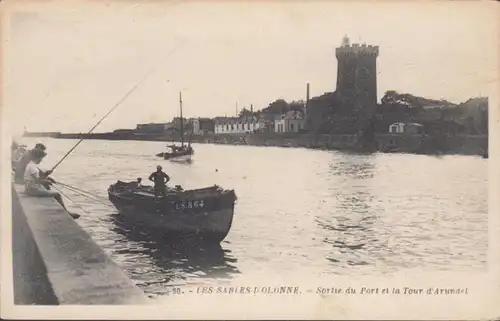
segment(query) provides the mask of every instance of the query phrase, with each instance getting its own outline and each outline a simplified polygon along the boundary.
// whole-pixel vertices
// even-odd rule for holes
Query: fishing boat
[[[182,110],[182,93],[179,93],[180,111],[180,141],[182,145],[178,146],[174,144],[166,146],[171,150],[169,151],[160,153],[155,156],[162,157],[167,160],[184,162],[187,161],[191,161],[191,158],[194,153],[194,150],[191,145],[191,141],[190,140],[186,146],[184,143],[184,124]]]
[[[167,189],[166,195],[155,197],[154,188],[149,186],[137,186],[137,184],[118,181],[108,187],[108,199],[126,219],[130,219],[139,224],[154,231],[158,231],[163,235],[169,237],[194,237],[208,243],[220,243],[229,233],[233,219],[235,202],[237,198],[234,190],[226,190],[216,185],[209,187],[190,190],[184,190],[179,186]]]
[[[168,146],[171,150],[171,152],[167,152],[163,153],[163,158],[168,160],[177,161],[191,161],[191,156],[195,153],[189,142],[188,146],[184,145],[179,146],[173,145],[168,145]]]

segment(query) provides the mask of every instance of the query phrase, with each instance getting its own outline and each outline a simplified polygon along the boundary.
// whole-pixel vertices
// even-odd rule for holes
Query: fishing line
[[[72,192],[73,192],[77,194],[85,197],[99,203],[104,205],[109,206],[109,204],[106,204],[95,198],[86,194],[73,189],[72,188],[64,187],[65,188]]]
[[[65,186],[61,186],[75,193],[80,195],[97,202],[101,204],[105,205],[109,207],[113,207],[108,203],[106,203],[102,201],[97,198],[93,197],[93,196],[70,187]]]
[[[146,80],[156,69],[160,67],[164,60],[166,60],[178,47],[174,47],[165,57],[160,63],[152,68],[141,78],[139,82],[130,89],[123,98],[118,101],[108,113],[107,113],[97,122],[95,126],[91,128],[87,134],[89,134],[110,114],[118,107],[120,106],[123,101],[138,88],[140,84]],[[62,159],[53,166],[52,171],[54,171],[65,158],[85,139],[81,138],[63,157]]]
[[[83,206],[82,206],[76,202],[71,198],[60,190],[60,189],[55,186],[54,187],[59,193],[65,197],[70,201],[83,212],[88,215],[89,218],[92,215],[84,209]],[[104,223],[98,220],[97,223],[104,227],[106,227],[106,225],[102,224]]]
[[[76,190],[80,192],[85,193],[96,198],[106,199],[103,197],[88,191],[81,189],[78,188],[74,186],[67,184],[59,182],[56,182],[56,184],[62,185],[62,186],[70,188]]]
[[[109,207],[113,207],[108,203],[106,203],[98,199],[100,198],[104,199],[104,198],[86,191],[81,190],[77,188],[65,184],[59,183],[55,183],[62,186],[60,187],[63,187],[75,193],[85,197],[93,200],[101,204],[105,205]]]
[[[78,204],[72,199],[64,193],[58,188],[55,185],[54,187],[59,193],[70,201],[77,207],[84,212],[84,213],[89,214],[82,206]]]

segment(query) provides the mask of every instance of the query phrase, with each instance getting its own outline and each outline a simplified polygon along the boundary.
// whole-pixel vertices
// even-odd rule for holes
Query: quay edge
[[[14,305],[145,305],[151,303],[143,291],[137,287],[76,222],[62,208],[54,199],[30,197],[24,194],[24,187],[12,183],[12,238],[14,301]]]

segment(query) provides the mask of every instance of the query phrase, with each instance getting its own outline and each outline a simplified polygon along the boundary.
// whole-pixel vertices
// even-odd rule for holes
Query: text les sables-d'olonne
[[[203,295],[218,294],[228,294],[235,295],[239,294],[284,295],[297,295],[309,293],[313,293],[319,295],[406,295],[410,296],[425,295],[468,295],[468,288],[448,288],[432,287],[424,288],[402,287],[348,287],[344,288],[340,287],[316,287],[315,290],[309,289],[302,291],[300,287],[296,286],[283,286],[279,287],[265,286],[199,286],[194,290],[184,291],[179,288],[173,289],[172,294],[183,294],[187,292]]]

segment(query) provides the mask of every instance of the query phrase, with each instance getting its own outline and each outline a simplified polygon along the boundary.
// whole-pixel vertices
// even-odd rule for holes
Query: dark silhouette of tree
[[[240,111],[238,116],[241,118],[244,117],[250,117],[255,116],[256,113],[253,112],[249,110],[246,107],[244,108]]]
[[[305,102],[303,101],[293,101],[289,103],[288,104],[288,110],[293,111],[302,111],[304,110]]]
[[[265,108],[262,110],[264,113],[275,114],[281,114],[285,113],[289,110],[288,107],[288,103],[283,99],[279,99],[269,104],[267,108]]]

